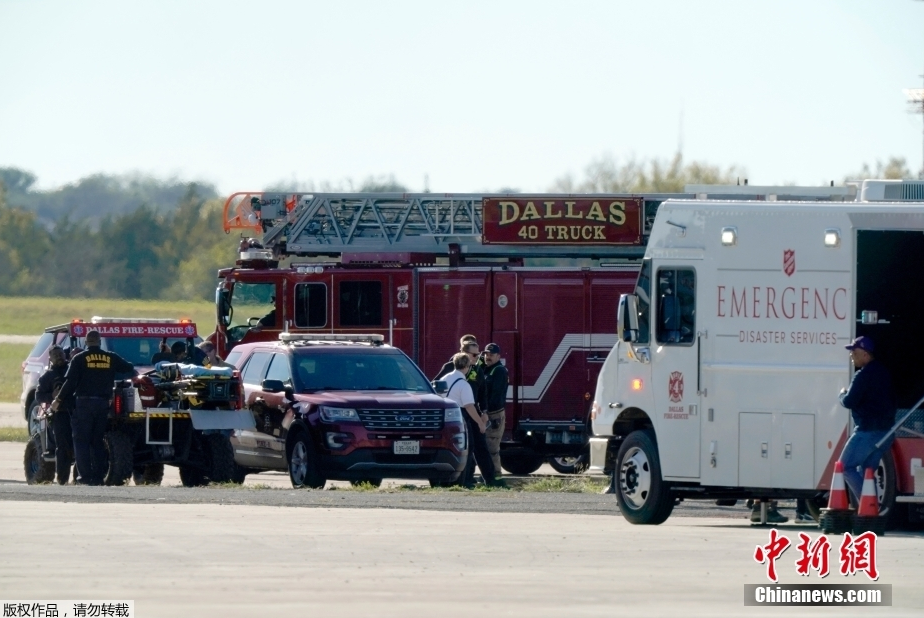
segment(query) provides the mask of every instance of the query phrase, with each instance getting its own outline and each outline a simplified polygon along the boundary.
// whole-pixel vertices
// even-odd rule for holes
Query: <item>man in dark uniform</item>
[[[500,445],[505,426],[505,407],[509,378],[506,367],[500,362],[501,356],[501,350],[498,344],[490,343],[485,347],[483,355],[483,365],[480,370],[482,381],[481,389],[478,395],[478,402],[481,410],[488,415],[488,425],[485,435],[489,453],[494,464],[496,476],[501,477]]]
[[[77,484],[102,485],[108,466],[108,461],[104,440],[116,374],[133,372],[133,365],[114,353],[102,350],[100,332],[92,329],[86,336],[86,350],[76,355],[71,361],[64,384],[52,405],[52,410],[57,411],[69,397],[76,395],[76,404],[72,419],[74,449],[78,468]]]
[[[468,352],[467,348],[469,344],[474,344],[476,354],[478,345],[476,336],[470,334],[466,334],[461,337],[460,342],[460,347],[459,352],[464,353]],[[444,364],[433,380],[439,380],[453,371],[454,371],[453,360],[451,357],[448,362]]]
[[[51,420],[55,451],[57,477],[59,484],[64,485],[69,481],[71,466],[74,460],[72,435],[71,414],[74,408],[74,401],[72,397],[62,401],[58,409],[53,415]],[[40,403],[51,404],[65,382],[65,377],[68,367],[68,363],[64,350],[58,346],[53,346],[49,352],[49,368],[39,379],[36,392],[36,401]]]
[[[851,351],[851,358],[856,371],[848,388],[842,389],[839,397],[840,403],[851,411],[855,427],[839,458],[844,468],[843,477],[856,500],[860,500],[865,468],[877,468],[883,455],[891,445],[892,439],[886,440],[878,449],[875,444],[885,437],[895,422],[896,409],[890,374],[884,365],[873,357],[874,345],[870,337],[860,336],[844,348]]]

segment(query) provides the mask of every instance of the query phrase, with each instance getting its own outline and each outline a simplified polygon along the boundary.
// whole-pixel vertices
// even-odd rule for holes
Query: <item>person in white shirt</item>
[[[480,413],[476,407],[474,395],[471,386],[465,378],[471,362],[469,356],[464,353],[457,353],[452,359],[454,370],[442,378],[446,382],[448,389],[445,397],[459,404],[465,411],[470,444],[469,457],[473,457],[478,466],[488,486],[503,485],[502,481],[495,479],[495,468],[489,452],[485,436],[487,425],[487,416]],[[470,488],[473,484],[471,478],[466,478],[463,483]]]

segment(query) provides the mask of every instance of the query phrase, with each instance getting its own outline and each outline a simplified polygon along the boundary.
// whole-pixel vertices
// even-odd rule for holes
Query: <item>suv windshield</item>
[[[295,387],[300,392],[311,392],[323,390],[395,390],[425,392],[432,392],[427,380],[404,354],[374,354],[364,353],[312,354],[309,349],[295,354],[293,360]]]

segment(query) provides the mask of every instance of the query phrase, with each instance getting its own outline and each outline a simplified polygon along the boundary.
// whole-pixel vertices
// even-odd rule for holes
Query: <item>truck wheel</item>
[[[24,454],[24,470],[27,483],[31,485],[35,484],[53,482],[55,473],[55,462],[45,462],[43,455],[40,434],[36,434],[27,442]]]
[[[513,448],[509,449],[502,449],[500,453],[502,467],[513,475],[528,475],[533,473],[540,468],[543,463],[543,458],[537,454],[534,450],[527,448]]]
[[[562,474],[582,474],[589,466],[587,454],[583,454],[578,456],[564,457],[558,457],[550,458],[548,462],[553,469]]]
[[[235,473],[235,468],[233,448],[229,437],[223,434],[209,434],[204,437],[204,446],[207,453],[210,464],[208,475],[210,481],[216,483],[227,483],[232,481]]]
[[[326,483],[326,479],[319,472],[314,452],[314,448],[310,438],[304,431],[300,431],[292,442],[288,454],[288,465],[291,484],[296,488],[305,488],[322,489]]]
[[[133,450],[131,441],[128,435],[118,430],[113,430],[106,433],[104,437],[104,442],[108,455],[108,468],[104,478],[104,484],[108,486],[122,486],[131,478],[133,469]]]
[[[379,478],[366,478],[368,479],[352,480],[350,482],[353,487],[358,487],[367,484],[377,488],[381,486],[383,479]]]
[[[153,463],[148,465],[134,467],[132,476],[135,485],[161,485],[164,474],[164,463]]]
[[[656,525],[664,522],[672,512],[674,504],[674,498],[669,488],[662,479],[657,446],[651,433],[647,431],[634,431],[624,440],[617,457],[617,466],[614,472],[616,476],[616,495],[620,510],[626,520],[634,524],[649,524]]]

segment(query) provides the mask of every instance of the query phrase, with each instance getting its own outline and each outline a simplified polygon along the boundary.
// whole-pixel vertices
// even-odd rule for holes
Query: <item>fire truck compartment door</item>
[[[190,410],[190,415],[193,426],[196,430],[235,429],[243,430],[256,428],[252,413],[248,410]]]

